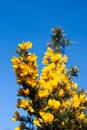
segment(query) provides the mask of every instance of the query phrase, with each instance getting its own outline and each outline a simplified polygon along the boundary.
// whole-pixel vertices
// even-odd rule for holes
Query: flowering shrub
[[[68,57],[66,56],[64,51],[65,47],[69,45],[70,43],[69,39],[65,38],[65,36],[63,33],[61,28],[54,28],[52,31],[52,39],[51,43],[48,44],[48,47],[42,62],[44,65],[43,69],[42,67],[42,72],[39,78],[38,77],[38,72],[37,57],[36,55],[29,52],[27,51],[32,47],[32,43],[28,41],[29,42],[23,42],[20,44],[18,44],[17,54],[20,56],[16,57],[13,56],[11,60],[13,64],[13,68],[17,77],[17,83],[22,86],[18,89],[18,98],[19,96],[17,103],[17,108],[20,108],[26,111],[27,115],[21,115],[17,110],[15,113],[12,119],[14,121],[18,121],[20,122],[19,126],[14,129],[17,130],[28,130],[33,129],[44,130],[48,129],[49,130],[86,130],[87,128],[87,96],[86,92],[78,87],[78,84],[73,81],[73,76],[78,76],[78,67],[76,66],[72,68],[67,68],[66,64],[68,60]]]

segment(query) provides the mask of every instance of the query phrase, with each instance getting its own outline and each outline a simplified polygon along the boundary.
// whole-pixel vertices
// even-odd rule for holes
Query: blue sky
[[[50,33],[51,28],[58,26],[61,26],[64,31],[71,40],[72,41],[76,41],[76,43],[74,43],[69,47],[68,47],[66,51],[68,58],[69,56],[68,65],[73,66],[78,65],[80,70],[79,74],[79,78],[74,79],[80,85],[78,86],[86,90],[87,90],[87,84],[86,80],[87,76],[87,0],[13,0],[15,1],[9,0],[8,1],[4,0],[2,1],[0,1],[0,62],[0,92],[1,90],[0,97],[0,130],[14,130],[15,126],[17,126],[17,124],[11,121],[12,116],[15,110],[17,110],[16,107],[17,95],[16,97],[17,91],[19,86],[16,83],[16,78],[12,69],[12,65],[10,61],[12,55],[16,55],[15,51],[19,42],[20,44],[22,41],[26,41],[30,40],[33,44],[32,52],[37,54],[38,58],[39,70],[40,71],[42,67],[41,63],[40,63],[44,54],[44,51],[46,51],[46,43],[51,40],[51,31]]]

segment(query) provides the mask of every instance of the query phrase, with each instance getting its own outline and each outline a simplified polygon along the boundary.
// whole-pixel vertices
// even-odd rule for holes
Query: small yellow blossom
[[[62,57],[62,55],[58,53],[59,54],[55,54],[51,56],[52,63],[53,62],[58,62]]]
[[[18,44],[19,49],[24,51],[30,49],[32,47],[32,43],[29,41],[27,42],[23,42],[20,44]]]
[[[84,99],[85,97],[85,94],[83,93],[81,95],[80,93],[79,99],[81,103]]]
[[[59,91],[59,95],[58,93],[59,97],[62,97],[64,95],[64,91],[65,90],[61,89]]]
[[[84,112],[80,112],[82,113],[79,115],[79,119],[81,120],[84,119],[85,115]]]
[[[77,94],[76,93],[73,97],[73,103],[72,103],[74,108],[75,108],[79,107],[80,103],[79,98]]]
[[[46,65],[47,64],[48,64],[51,59],[50,60],[51,56],[55,53],[54,52],[50,47],[48,47],[48,51],[46,52],[44,57],[42,63]]]
[[[55,99],[49,99],[48,101],[48,105],[54,109],[54,110],[58,110],[60,106],[60,101],[56,101]]]
[[[35,54],[32,54],[28,56],[27,59],[30,63],[31,61],[31,63],[36,61],[37,57]]]
[[[54,50],[53,52],[52,48],[48,47],[48,51],[46,53],[47,56],[50,56],[54,54]]]
[[[73,83],[73,88],[76,89],[77,89],[78,85],[77,83]]]
[[[30,111],[32,114],[34,112],[34,108],[33,110],[32,106],[29,106],[27,111]]]
[[[30,92],[28,88],[27,89],[23,89],[24,95],[29,95]]]
[[[46,112],[40,112],[40,114],[44,122],[45,123],[49,124],[52,123],[52,122],[54,118],[53,114],[52,114],[49,112],[44,113]]]
[[[46,97],[48,97],[49,93],[48,90],[39,90],[38,92],[38,96],[41,98]]]
[[[65,122],[63,120],[62,125],[65,125]]]
[[[38,119],[35,118],[33,122],[34,124],[35,125],[39,127],[41,127],[40,123],[39,123]]]
[[[15,130],[22,130],[18,127],[16,127]]]
[[[13,116],[12,121],[16,122],[18,120],[16,119],[18,118],[14,117]]]
[[[71,84],[69,83],[67,83],[66,88],[66,90],[70,90],[71,88]]]
[[[13,62],[15,64],[20,62],[20,59],[14,56],[13,56],[11,60],[11,62]]]
[[[61,74],[61,75],[60,79],[61,77],[61,81],[63,81],[65,83],[69,82],[68,81],[68,77],[64,74]]]
[[[62,101],[62,106],[65,107],[66,106],[67,107],[71,105],[71,101],[67,99],[67,100]]]
[[[61,60],[61,62],[65,62],[63,63],[67,62],[68,58],[66,55],[64,55]]]
[[[21,100],[19,106],[20,108],[24,108],[24,109],[29,106],[29,104],[28,100],[24,99],[25,100]]]

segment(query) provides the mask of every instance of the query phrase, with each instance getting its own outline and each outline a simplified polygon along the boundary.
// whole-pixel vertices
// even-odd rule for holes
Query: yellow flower
[[[34,118],[34,122],[33,120],[34,125],[41,127],[40,123],[39,123],[38,119]]]
[[[16,119],[18,118],[14,117],[13,116],[12,121],[16,122],[18,120]]]
[[[33,89],[35,85],[36,87],[37,81],[35,78],[37,77],[33,76],[31,77],[26,77],[24,78],[24,82],[31,86]]]
[[[40,112],[40,114],[44,122],[44,123],[48,123],[48,124],[52,123],[52,122],[54,118],[53,114],[52,114],[49,112],[44,113],[46,112]]]
[[[32,43],[29,41],[27,42],[23,42],[20,44],[18,44],[18,48],[23,51],[30,49],[32,47]]]
[[[77,83],[73,83],[73,88],[76,89],[77,89],[78,85]]]
[[[79,97],[80,102],[82,102],[84,99],[85,98],[85,94],[83,92]]]
[[[53,52],[52,48],[48,47],[48,51],[44,54],[47,54],[45,55],[49,57],[50,56],[54,54],[54,50]]]
[[[66,100],[65,102],[65,106],[70,106],[71,105],[71,101],[70,100]]]
[[[68,100],[63,100],[62,102],[62,106],[65,107],[66,106],[67,107],[71,105],[71,101],[67,99]]]
[[[30,111],[32,114],[34,112],[34,108],[33,110],[32,106],[29,106],[27,111]]]
[[[25,95],[29,95],[30,92],[28,88],[24,89],[23,90],[23,91]]]
[[[69,83],[67,83],[66,88],[66,90],[70,90],[71,88],[71,84]]]
[[[85,110],[86,106],[81,106],[80,108],[81,110]]]
[[[65,124],[63,120],[62,124],[64,127]]]
[[[28,100],[24,99],[25,100],[21,100],[20,103],[19,107],[21,108],[25,108],[24,109],[29,106],[29,104]]]
[[[32,54],[28,56],[27,59],[29,62],[35,62],[37,58],[38,57],[34,54]]]
[[[61,80],[66,83],[68,82],[68,78],[65,74],[61,74]]]
[[[38,92],[38,96],[41,98],[46,97],[48,97],[49,93],[48,90],[39,90]]]
[[[63,63],[58,67],[59,72],[60,71],[61,72],[65,70],[66,65]]]
[[[22,130],[18,127],[16,127],[15,130]]]
[[[13,56],[11,60],[11,61],[13,64],[13,66],[12,66],[15,71],[19,66],[20,60],[20,59],[16,57]]]
[[[25,43],[23,42],[20,44],[18,44],[19,49],[21,50],[25,50]]]
[[[53,87],[51,83],[50,82],[49,80],[47,84],[46,82],[45,90],[49,92],[50,94],[53,90]]]
[[[59,97],[62,97],[64,95],[64,91],[65,90],[61,89],[59,91]]]
[[[73,103],[72,103],[74,108],[80,107],[79,106],[80,104],[78,95],[76,93],[73,97]]]
[[[48,101],[48,105],[54,109],[54,110],[58,110],[60,106],[60,101],[56,101],[55,99],[49,99]]]
[[[62,57],[62,55],[58,53],[51,56],[52,63],[53,62],[58,62]]]
[[[42,62],[44,64],[48,64],[52,55],[54,54],[54,52],[49,46],[47,51],[48,52],[46,52]]]
[[[32,44],[29,40],[28,42],[25,42],[26,46],[26,50],[30,49],[31,47],[32,49]]]
[[[53,88],[57,88],[58,86],[57,87],[58,83],[58,76],[57,78],[51,79],[50,79],[48,83],[49,83],[50,89],[51,90],[53,90]]]
[[[44,58],[42,62],[44,64],[48,64],[49,62],[49,57],[45,56],[44,57]]]
[[[68,58],[65,54],[61,60],[61,62],[65,62],[63,63],[67,62]]]
[[[82,113],[79,115],[79,119],[81,120],[84,119],[85,115],[84,112],[80,112]]]
[[[19,62],[20,60],[20,59],[14,56],[13,56],[11,60],[11,62],[13,62],[15,64]]]

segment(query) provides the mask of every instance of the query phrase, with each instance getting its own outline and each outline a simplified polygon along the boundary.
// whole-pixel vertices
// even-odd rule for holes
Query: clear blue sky
[[[17,124],[11,121],[12,116],[15,110],[16,110],[16,106],[17,96],[16,97],[18,87],[19,87],[16,83],[16,78],[12,69],[12,65],[10,61],[12,55],[16,55],[15,51],[17,47],[17,44],[23,41],[27,41],[29,40],[34,43],[33,44],[32,52],[36,53],[39,57],[38,60],[39,66],[39,70],[43,67],[40,63],[45,51],[46,51],[46,43],[51,39],[50,35],[51,35],[50,31],[52,27],[60,26],[62,27],[64,31],[71,40],[71,41],[75,41],[78,43],[74,44],[74,43],[69,47],[67,49],[67,54],[69,58],[68,64],[71,66],[78,65],[80,70],[78,79],[75,79],[81,88],[87,90],[87,0],[13,0],[15,1],[9,0],[3,0],[1,1],[0,2],[0,130],[14,130],[15,126],[17,126]]]

